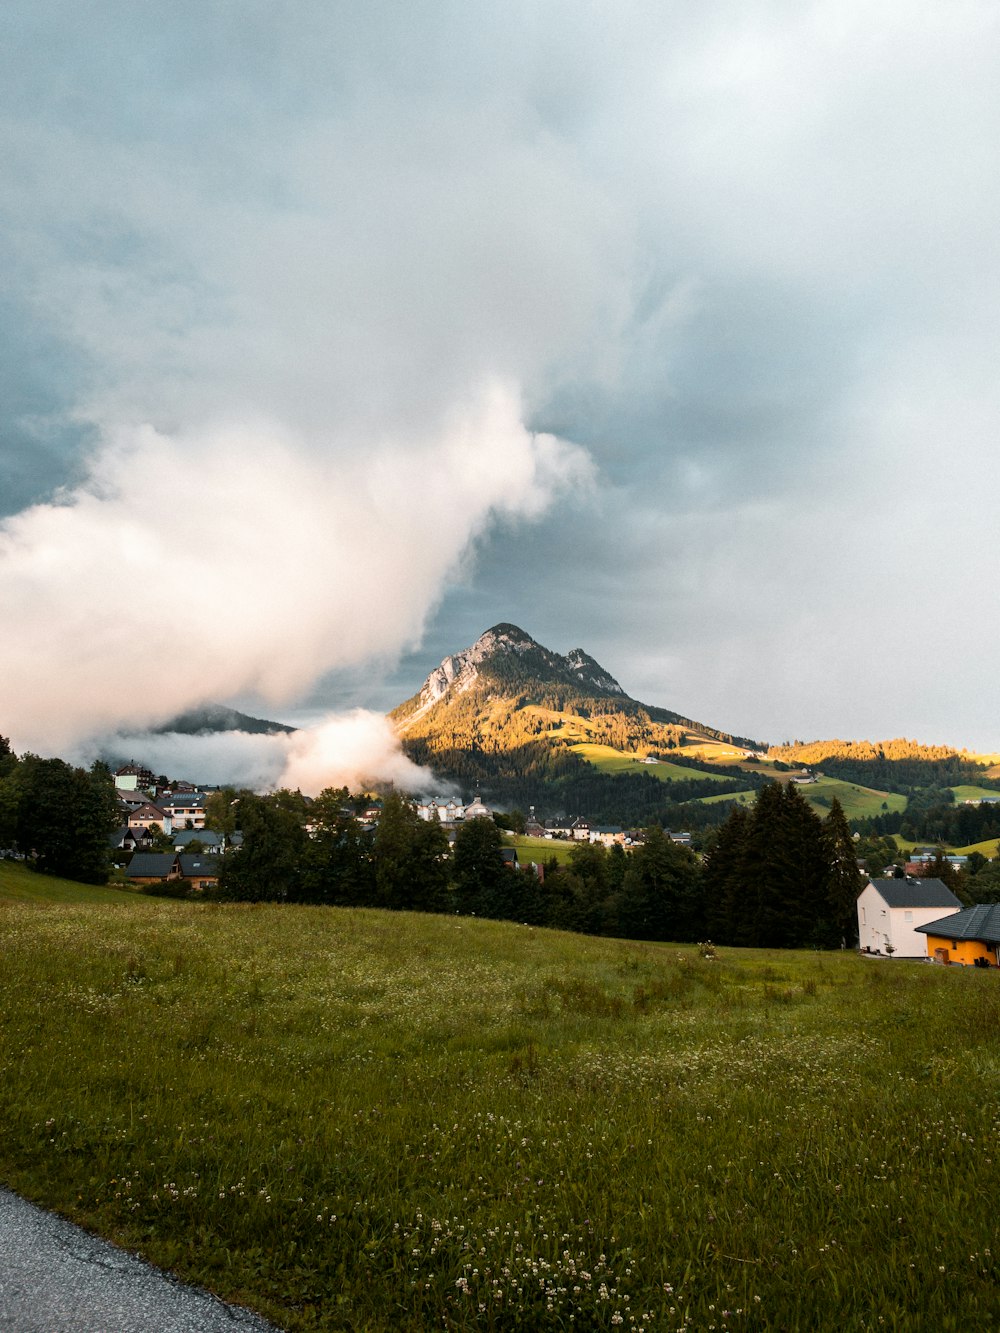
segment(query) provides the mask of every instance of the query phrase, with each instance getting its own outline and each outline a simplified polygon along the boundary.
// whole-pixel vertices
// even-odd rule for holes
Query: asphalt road
[[[4,1333],[275,1333],[274,1327],[258,1316],[238,1307],[228,1306],[206,1292],[181,1283],[137,1258],[57,1217],[48,1214],[0,1188],[0,1330]]]

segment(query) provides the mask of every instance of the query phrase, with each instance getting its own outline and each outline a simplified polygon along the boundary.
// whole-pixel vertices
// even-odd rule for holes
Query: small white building
[[[908,878],[871,879],[857,899],[857,911],[860,949],[872,953],[889,954],[901,958],[923,958],[927,956],[927,936],[917,932],[917,927],[927,925],[959,911],[962,905],[953,892],[939,879]]]
[[[191,827],[195,829],[204,829],[206,819],[205,798],[202,793],[178,793],[170,793],[160,799],[160,805],[164,812],[171,819],[173,828]]]

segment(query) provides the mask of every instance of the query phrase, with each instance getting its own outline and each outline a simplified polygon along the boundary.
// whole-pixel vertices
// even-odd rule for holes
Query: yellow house
[[[1000,966],[1000,904],[980,904],[928,924],[915,926],[915,930],[926,934],[928,957],[947,964]]]

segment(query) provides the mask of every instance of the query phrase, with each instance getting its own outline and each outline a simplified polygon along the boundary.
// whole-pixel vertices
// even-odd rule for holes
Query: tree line
[[[959,847],[1000,838],[1000,803],[968,804],[956,803],[952,791],[932,788],[911,793],[904,812],[889,812],[858,822],[859,829],[867,834],[884,835],[898,834],[906,840],[935,845],[939,843]]]
[[[575,844],[566,864],[548,858],[539,877],[532,868],[514,869],[502,857],[503,832],[494,820],[474,819],[458,828],[452,848],[439,822],[421,819],[413,802],[393,791],[384,797],[378,824],[368,827],[358,816],[368,797],[330,788],[313,801],[289,790],[264,795],[224,788],[205,802],[209,826],[229,838],[238,828],[243,844],[222,857],[217,897],[233,901],[268,901],[456,913],[643,940],[697,941],[710,937],[720,943],[766,947],[834,947],[854,940],[856,896],[862,886],[850,830],[838,801],[822,821],[794,787],[772,783],[760,788],[752,807],[734,806],[709,840],[703,862],[656,824],[647,827],[642,843],[627,853],[619,845]],[[36,870],[93,883],[106,882],[109,864],[108,835],[119,822],[112,775],[101,762],[87,769],[27,754],[19,760],[0,737],[0,846],[18,846]]]
[[[106,764],[96,761],[89,769],[75,767],[58,758],[44,759],[29,753],[19,758],[13,754],[8,739],[0,736],[0,848],[18,849],[38,871],[86,883],[101,884],[107,882],[110,866],[108,837],[120,823],[113,777]]]
[[[241,792],[237,802],[244,845],[223,858],[218,896],[239,901],[278,901],[455,913],[634,939],[717,942],[762,947],[838,947],[856,938],[856,899],[864,882],[857,869],[851,832],[838,801],[821,821],[794,787],[771,784],[761,789],[753,806],[732,809],[702,862],[659,827],[649,826],[640,845],[626,853],[620,845],[575,844],[566,863],[547,859],[540,878],[532,868],[514,869],[501,856],[503,832],[493,820],[474,819],[458,828],[452,849],[439,823],[421,819],[412,803],[395,792],[385,797],[378,825],[369,830],[358,821],[346,790],[328,790],[309,806],[307,832],[301,796],[286,791],[263,797]]]

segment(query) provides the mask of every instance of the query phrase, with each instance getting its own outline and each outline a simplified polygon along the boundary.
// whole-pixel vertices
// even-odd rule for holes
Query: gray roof
[[[914,927],[916,931],[936,934],[954,939],[973,940],[996,944],[1000,944],[1000,904],[980,904],[963,910],[934,922]]]
[[[202,854],[180,854],[179,859],[181,873],[185,878],[203,876],[213,877],[218,875],[218,860],[214,856]]]
[[[127,874],[128,878],[165,878],[173,871],[176,859],[176,854],[171,852],[163,853],[135,853],[128,867]]]
[[[889,908],[934,908],[961,907],[961,902],[955,895],[940,879],[933,878],[915,879],[888,878],[871,880],[872,883]]]
[[[175,845],[178,849],[185,846],[192,841],[200,841],[206,849],[218,848],[221,844],[221,838],[217,833],[206,829],[177,830],[171,835]]]

